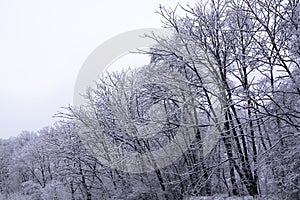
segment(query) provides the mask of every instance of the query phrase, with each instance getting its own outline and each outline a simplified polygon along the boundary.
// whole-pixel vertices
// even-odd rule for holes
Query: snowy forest
[[[300,199],[300,53],[300,0],[209,0],[195,5],[178,5],[174,8],[159,7],[156,14],[160,15],[165,29],[171,30],[175,33],[166,39],[153,35],[146,36],[156,41],[156,45],[145,51],[139,52],[150,56],[151,62],[142,68],[146,72],[141,74],[152,80],[152,84],[146,84],[127,97],[125,103],[130,108],[124,109],[127,113],[112,117],[116,105],[112,102],[126,95],[124,87],[127,75],[136,72],[130,69],[102,75],[96,83],[96,88],[88,90],[84,96],[90,106],[82,108],[64,105],[55,115],[57,122],[35,132],[24,131],[17,136],[6,139],[0,139],[0,199],[23,200],[111,200],[162,200],[247,198],[252,199]],[[193,118],[192,129],[196,136],[189,149],[167,166],[142,173],[132,173],[112,168],[104,164],[87,149],[79,134],[82,129],[91,134],[97,134],[97,130],[103,130],[111,142],[120,146],[127,151],[150,151],[164,146],[173,139],[179,129],[183,113],[179,108],[184,98],[174,95],[168,88],[155,83],[157,75],[150,70],[161,73],[165,70],[171,70],[185,77],[188,91],[182,91],[182,95],[190,92],[194,98],[188,102],[192,105]],[[165,109],[166,116],[163,127],[159,132],[160,136],[154,136],[149,139],[139,139],[129,136],[120,130],[118,120],[124,123],[128,120],[136,121],[141,125],[145,125],[150,118],[148,111],[153,104]],[[222,121],[218,123],[219,137],[214,138],[215,142],[208,152],[203,151],[207,130],[214,122],[215,108],[212,104],[212,97],[215,93],[222,103]],[[204,65],[214,73],[220,90],[213,91],[204,80],[206,75],[198,69]]]

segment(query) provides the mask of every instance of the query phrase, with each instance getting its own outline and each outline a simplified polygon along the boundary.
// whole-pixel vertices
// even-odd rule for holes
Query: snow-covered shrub
[[[30,180],[31,181],[29,181],[22,183],[22,190],[23,194],[29,196],[31,200],[40,200],[41,196],[41,186],[39,184],[35,183],[34,182]]]
[[[57,181],[52,181],[48,183],[41,191],[42,192],[41,197],[44,200],[60,200],[71,199],[70,195],[67,191],[63,184],[61,182]]]

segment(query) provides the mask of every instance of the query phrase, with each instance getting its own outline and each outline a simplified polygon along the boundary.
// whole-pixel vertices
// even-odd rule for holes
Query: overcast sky
[[[160,3],[171,7],[175,5],[176,1],[170,0],[76,0],[0,0],[0,90],[1,94],[0,103],[0,139],[18,135],[23,130],[34,131],[51,124],[55,121],[52,117],[60,107],[72,104],[73,91],[76,77],[82,64],[91,52],[99,45],[106,40],[117,34],[134,29],[143,28],[161,27],[160,16],[154,13]],[[194,2],[194,0],[178,1],[184,4]]]

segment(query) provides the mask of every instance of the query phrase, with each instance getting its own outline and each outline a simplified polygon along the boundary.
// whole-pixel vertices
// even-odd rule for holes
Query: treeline
[[[151,55],[151,63],[144,67],[142,75],[151,82],[132,89],[125,77],[137,71],[132,70],[103,75],[97,82],[97,87],[88,91],[85,97],[90,106],[80,108],[70,106],[59,112],[60,121],[35,133],[23,132],[18,137],[0,141],[0,192],[5,198],[52,199],[181,199],[187,196],[212,196],[218,194],[233,196],[249,196],[280,199],[299,199],[300,150],[299,146],[300,114],[300,4],[298,0],[210,0],[205,3],[199,2],[195,7],[178,5],[175,9],[160,8],[158,12],[162,17],[165,28],[173,30],[175,34],[166,40],[151,34],[150,37],[158,42],[147,54]],[[128,151],[146,152],[162,148],[172,140],[180,129],[183,113],[181,106],[187,102],[184,97],[187,93],[192,94],[192,100],[188,101],[192,106],[193,121],[192,126],[196,137],[189,149],[183,155],[166,166],[150,172],[140,173],[125,172],[105,165],[84,145],[81,134],[96,137],[99,132],[104,132],[110,142]],[[127,133],[132,128],[119,128],[129,124],[147,125],[152,118],[148,111],[154,105],[165,111],[164,122],[158,133],[163,136],[150,139],[138,139]],[[176,94],[163,85],[155,84],[161,71],[170,70],[185,77],[187,87]],[[212,100],[217,97],[221,103],[223,121],[218,121],[220,136],[212,139],[214,146],[204,153],[208,127],[216,124],[213,113],[217,112]],[[206,79],[207,74],[202,71],[203,67],[213,73],[219,89],[213,91]],[[129,90],[124,85],[131,88],[131,96],[126,96]],[[105,152],[98,152],[97,156],[105,155]],[[177,84],[171,81],[170,85]]]

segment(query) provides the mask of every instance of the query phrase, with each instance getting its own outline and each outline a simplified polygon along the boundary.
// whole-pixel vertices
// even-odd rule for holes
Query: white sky
[[[0,101],[0,138],[6,138],[17,135],[23,130],[35,131],[56,121],[52,117],[60,107],[72,104],[73,92],[76,77],[82,64],[91,52],[100,44],[113,36],[123,32],[139,28],[161,27],[160,16],[154,13],[159,4],[173,7],[178,1],[185,5],[188,1],[191,5],[197,0],[128,0],[124,1],[119,0],[20,0],[0,0]]]

